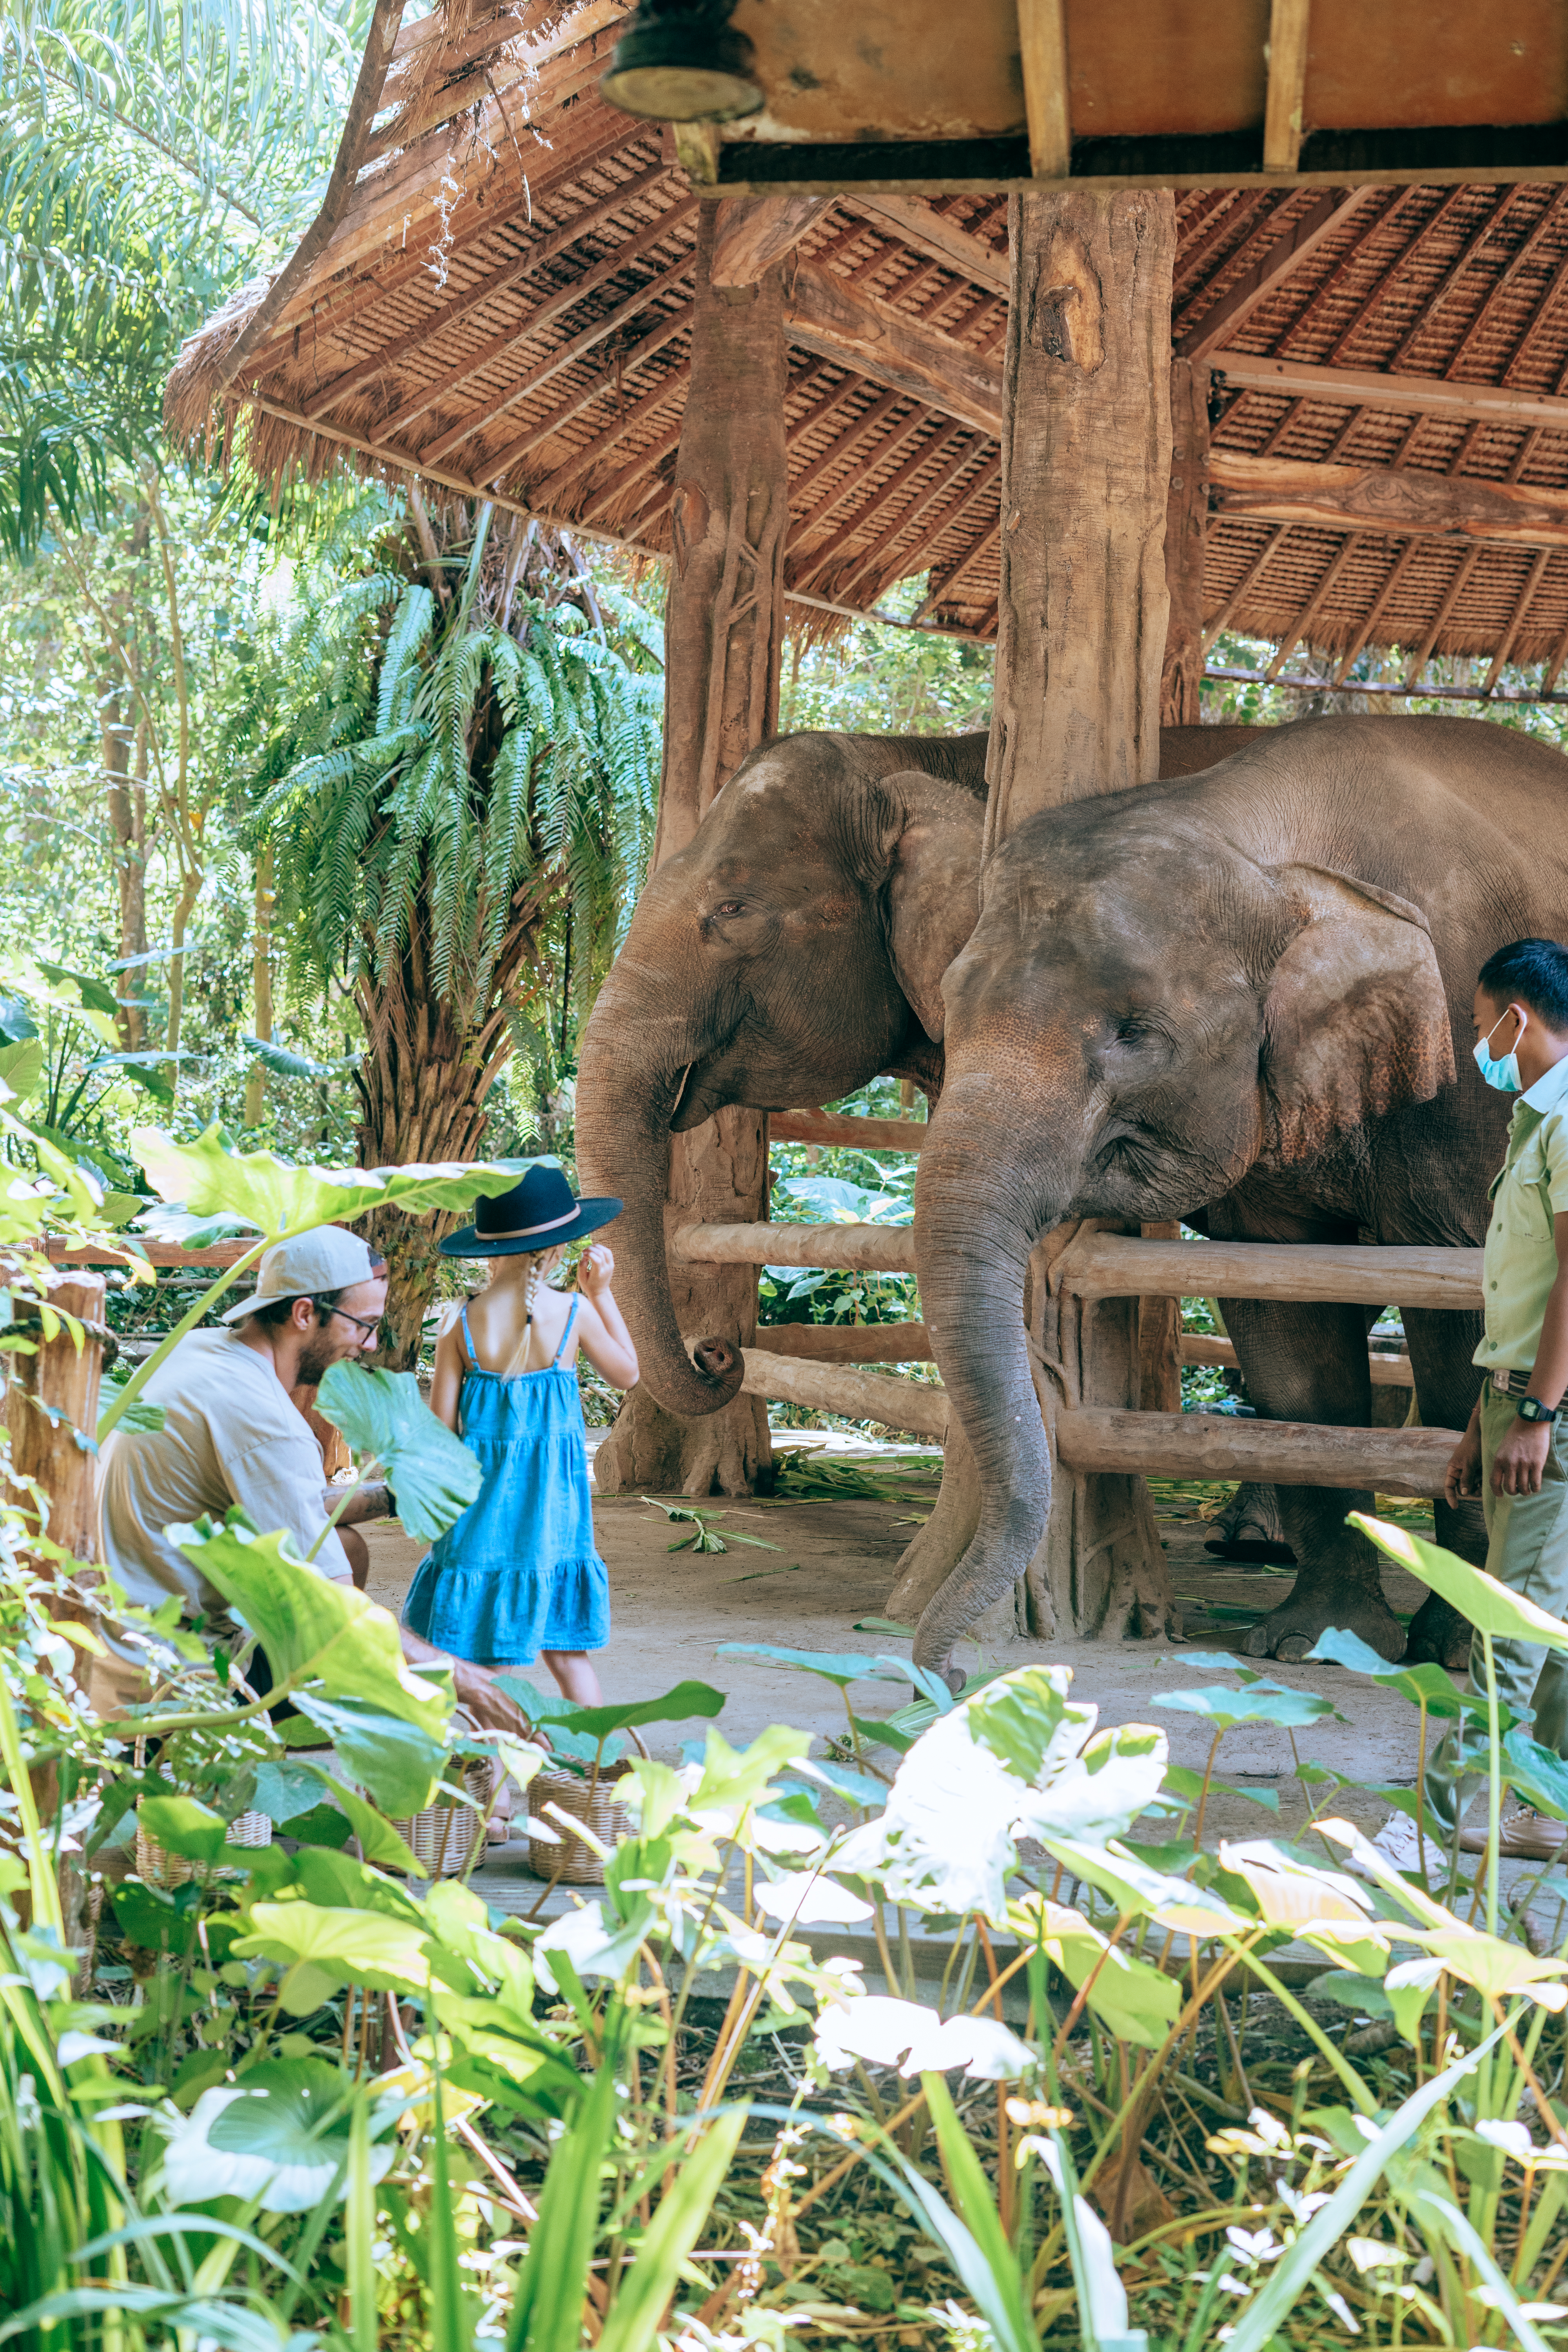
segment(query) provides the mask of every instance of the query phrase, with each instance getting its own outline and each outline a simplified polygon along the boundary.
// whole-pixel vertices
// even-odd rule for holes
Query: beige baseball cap
[[[256,1292],[226,1310],[220,1318],[225,1323],[237,1322],[275,1302],[347,1289],[374,1277],[376,1268],[372,1251],[363,1239],[336,1225],[318,1227],[279,1243],[264,1253],[259,1262]]]

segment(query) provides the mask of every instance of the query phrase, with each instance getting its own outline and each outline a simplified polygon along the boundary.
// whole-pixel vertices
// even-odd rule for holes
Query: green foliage
[[[398,1517],[406,1533],[417,1541],[432,1541],[449,1528],[479,1493],[484,1475],[473,1454],[426,1408],[413,1373],[393,1373],[345,1361],[331,1365],[319,1386],[318,1411],[339,1429],[353,1451],[372,1456],[395,1494]]]

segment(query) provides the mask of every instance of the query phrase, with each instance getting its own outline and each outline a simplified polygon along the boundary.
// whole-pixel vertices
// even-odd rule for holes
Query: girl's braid
[[[541,1279],[542,1261],[539,1255],[531,1256],[525,1291],[525,1328],[531,1327],[537,1290]]]

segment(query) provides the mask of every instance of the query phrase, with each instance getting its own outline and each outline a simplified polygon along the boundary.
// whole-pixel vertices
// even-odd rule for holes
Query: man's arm
[[[384,1480],[364,1484],[352,1492],[347,1504],[343,1505],[344,1487],[327,1486],[321,1492],[323,1516],[330,1518],[336,1512],[338,1526],[349,1526],[389,1516],[394,1508],[392,1491]]]
[[[1553,1216],[1553,1234],[1558,1263],[1557,1275],[1547,1304],[1529,1392],[1545,1406],[1559,1406],[1568,1387],[1568,1213],[1558,1213]],[[1516,1420],[1500,1443],[1494,1456],[1491,1483],[1498,1495],[1522,1496],[1540,1492],[1551,1444],[1552,1424]]]

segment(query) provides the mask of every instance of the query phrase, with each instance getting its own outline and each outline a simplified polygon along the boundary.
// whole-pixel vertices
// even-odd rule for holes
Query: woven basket
[[[541,1771],[529,1785],[530,1814],[542,1814],[550,1803],[579,1821],[605,1847],[611,1848],[632,1832],[628,1808],[614,1793],[616,1780],[631,1767],[624,1761],[610,1766],[592,1787],[589,1780],[565,1771]],[[572,1885],[604,1885],[605,1865],[590,1845],[553,1822],[562,1841],[558,1845],[532,1836],[530,1841],[530,1867],[536,1878]],[[642,1758],[649,1754],[645,1743],[634,1727],[629,1734]]]
[[[221,1861],[207,1867],[163,1847],[138,1826],[135,1844],[137,1873],[143,1883],[169,1890],[187,1883],[200,1874],[222,1875],[224,1866]],[[230,1848],[258,1849],[271,1845],[274,1827],[269,1817],[262,1811],[249,1811],[237,1815],[228,1828],[226,1843]]]
[[[486,1843],[488,1820],[494,1790],[494,1767],[486,1759],[474,1759],[463,1769],[462,1779],[475,1810],[450,1801],[435,1803],[412,1816],[394,1819],[393,1825],[414,1853],[426,1875],[435,1878],[462,1875]]]

